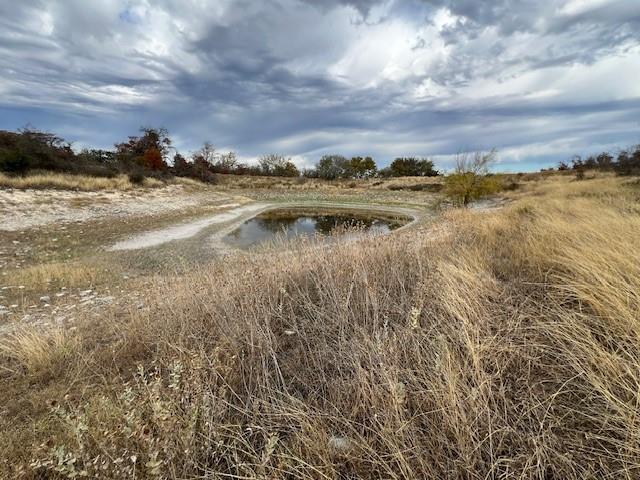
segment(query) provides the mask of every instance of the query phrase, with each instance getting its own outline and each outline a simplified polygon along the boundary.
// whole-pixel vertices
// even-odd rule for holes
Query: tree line
[[[594,155],[590,155],[585,158],[578,155],[574,156],[569,162],[560,161],[558,165],[558,170],[563,171],[574,170],[579,178],[583,177],[586,170],[612,171],[620,175],[640,175],[640,145],[620,150],[616,156],[608,152],[604,152]]]
[[[437,176],[439,173],[430,159],[414,157],[397,157],[387,168],[379,169],[371,156],[357,156],[349,158],[339,155],[323,155],[313,167],[300,170],[289,157],[279,154],[269,154],[261,156],[256,165],[250,165],[239,161],[235,153],[218,151],[211,142],[205,142],[202,147],[189,155],[182,155],[174,146],[167,129],[142,127],[139,135],[129,136],[125,141],[115,144],[111,150],[85,148],[76,153],[71,144],[55,134],[27,127],[16,132],[0,131],[0,171],[11,174],[23,174],[33,170],[43,170],[100,176],[112,176],[123,173],[128,175],[135,181],[141,181],[146,176],[162,177],[171,175],[189,177],[208,182],[215,182],[216,174],[253,175],[318,178],[329,180],[346,179],[360,179],[376,177],[421,176]]]

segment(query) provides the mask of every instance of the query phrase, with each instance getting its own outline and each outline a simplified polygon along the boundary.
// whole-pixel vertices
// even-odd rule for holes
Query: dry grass
[[[514,203],[500,211],[480,214],[462,210],[448,212],[442,220],[446,236],[408,230],[386,238],[325,248],[302,246],[291,252],[231,258],[183,277],[159,279],[148,300],[154,308],[90,321],[79,328],[67,371],[43,368],[43,345],[53,343],[28,336],[3,340],[4,366],[0,452],[6,477],[59,478],[85,474],[90,478],[527,478],[637,478],[640,471],[640,194],[639,184],[608,177],[578,183],[565,176],[532,183],[512,194]]]
[[[338,179],[330,181],[316,178],[257,176],[218,174],[219,184],[222,188],[234,188],[251,190],[262,189],[270,190],[277,189],[299,191],[322,191],[337,192],[353,190],[358,191],[374,189],[381,190],[439,191],[445,177],[402,177],[359,179]]]
[[[10,364],[22,370],[32,377],[42,381],[44,375],[54,375],[60,372],[77,352],[78,346],[74,337],[67,331],[60,329],[56,329],[44,331],[39,331],[33,328],[25,327],[7,334],[0,339],[0,358],[4,357],[6,364]],[[16,373],[16,371],[9,368],[9,372]]]
[[[44,172],[21,176],[9,176],[0,172],[0,188],[25,189],[57,189],[87,191],[108,190],[128,190],[140,187],[132,184],[127,175],[119,175],[111,178],[48,172]],[[163,182],[153,178],[145,178],[143,187],[155,188],[167,185]]]
[[[18,285],[23,286],[26,290],[45,291],[61,287],[72,288],[85,288],[92,285],[104,270],[92,265],[75,262],[65,261],[44,263],[20,269],[14,269],[8,272],[8,275],[3,278],[3,282],[12,285]]]

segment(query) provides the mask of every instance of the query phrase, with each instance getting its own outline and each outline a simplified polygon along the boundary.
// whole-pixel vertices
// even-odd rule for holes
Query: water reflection
[[[355,229],[359,231],[381,234],[387,233],[403,224],[402,220],[387,218],[373,217],[369,215],[346,213],[311,213],[306,211],[284,210],[276,210],[261,214],[247,221],[224,238],[224,242],[237,248],[245,249],[262,244],[278,238],[290,239],[302,236],[326,236],[338,234]]]

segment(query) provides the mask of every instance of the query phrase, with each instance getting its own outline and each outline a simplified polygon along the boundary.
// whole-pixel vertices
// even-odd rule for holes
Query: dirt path
[[[109,251],[135,250],[157,246],[171,241],[184,239],[192,237],[204,229],[213,225],[225,223],[236,219],[248,213],[258,213],[269,205],[259,203],[242,206],[235,204],[220,205],[220,207],[235,207],[228,211],[185,223],[143,233],[118,242],[107,249]]]

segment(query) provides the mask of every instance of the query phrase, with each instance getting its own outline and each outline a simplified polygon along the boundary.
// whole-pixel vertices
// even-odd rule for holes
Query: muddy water
[[[367,213],[324,211],[311,211],[291,209],[264,212],[246,221],[222,239],[224,243],[235,248],[246,249],[276,240],[290,239],[302,236],[327,238],[349,232],[376,234],[385,234],[405,224],[405,219],[378,216]]]

